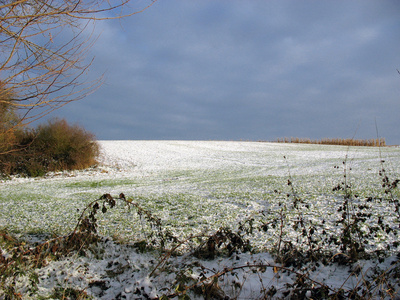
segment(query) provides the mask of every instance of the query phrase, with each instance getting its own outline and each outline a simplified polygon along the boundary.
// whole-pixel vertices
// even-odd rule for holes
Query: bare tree
[[[15,143],[15,137],[13,128],[18,124],[19,120],[15,112],[15,109],[12,108],[10,104],[13,96],[10,91],[5,88],[0,80],[0,156],[13,150],[12,147]]]
[[[102,0],[0,0],[0,88],[2,95],[8,95],[0,97],[0,107],[11,107],[18,110],[20,114],[19,122],[14,126],[20,126],[28,124],[40,118],[72,101],[79,100],[95,90],[102,82],[102,78],[92,81],[85,80],[84,76],[87,72],[92,62],[87,56],[88,51],[97,38],[93,36],[94,21],[127,17],[141,12],[153,5],[156,0],[141,0],[137,2],[130,0],[118,0],[114,1]],[[133,4],[142,5],[142,8],[135,8]]]

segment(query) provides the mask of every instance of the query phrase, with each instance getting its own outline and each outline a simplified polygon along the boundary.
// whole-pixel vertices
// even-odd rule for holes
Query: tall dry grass
[[[385,138],[368,139],[338,138],[325,138],[317,140],[312,140],[309,138],[287,137],[282,138],[278,138],[275,142],[282,143],[297,143],[310,144],[333,145],[356,146],[380,147],[386,146]]]

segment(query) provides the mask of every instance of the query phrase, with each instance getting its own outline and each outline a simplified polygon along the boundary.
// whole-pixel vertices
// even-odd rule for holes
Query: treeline
[[[296,143],[311,144],[334,145],[357,146],[380,147],[386,146],[385,138],[367,139],[359,139],[345,138],[347,139],[339,138],[325,138],[317,140],[313,140],[309,138],[287,137],[283,138],[279,138],[274,142],[283,143]]]

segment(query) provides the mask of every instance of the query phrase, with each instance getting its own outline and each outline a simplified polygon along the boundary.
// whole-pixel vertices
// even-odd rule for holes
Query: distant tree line
[[[385,138],[368,139],[338,138],[325,138],[317,140],[313,140],[309,138],[287,137],[282,138],[278,138],[275,142],[282,143],[296,143],[311,144],[334,145],[357,146],[380,147],[386,146]]]

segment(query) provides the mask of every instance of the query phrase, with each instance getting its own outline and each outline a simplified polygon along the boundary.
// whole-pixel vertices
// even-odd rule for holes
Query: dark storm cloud
[[[159,1],[145,12],[122,21],[98,23],[96,29],[101,35],[92,52],[96,57],[91,76],[106,73],[106,83],[96,92],[83,101],[74,103],[59,112],[72,121],[78,121],[102,139],[234,139],[269,140],[285,136],[295,136],[315,138],[330,137],[351,137],[357,131],[358,138],[375,138],[375,118],[382,136],[386,137],[389,143],[399,143],[400,77],[396,70],[400,65],[399,15],[400,5],[397,1],[177,1]]]

